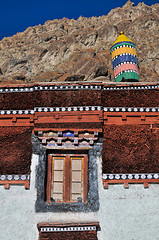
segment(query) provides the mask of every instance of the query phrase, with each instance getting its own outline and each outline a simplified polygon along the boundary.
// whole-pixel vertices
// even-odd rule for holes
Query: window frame
[[[81,172],[83,180],[83,195],[82,202],[86,202],[87,201],[87,197],[88,177],[88,158],[87,154],[58,154],[50,153],[52,154],[48,154],[47,174],[46,194],[46,201],[50,204],[52,203],[51,199],[51,195],[53,179],[53,158],[58,157],[64,158],[63,179],[63,201],[56,201],[56,203],[75,203],[79,201],[76,201],[70,200],[71,192],[71,187],[72,179],[71,181],[72,175],[72,167],[71,169],[72,160],[70,159],[77,158],[81,158],[83,163],[82,162],[82,166],[83,164]]]

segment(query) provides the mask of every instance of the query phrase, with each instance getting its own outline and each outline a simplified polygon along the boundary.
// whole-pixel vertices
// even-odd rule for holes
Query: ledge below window
[[[111,184],[124,184],[125,189],[126,188],[129,188],[129,184],[143,184],[144,186],[144,188],[148,188],[150,183],[159,184],[159,174],[157,173],[150,173],[148,174],[103,174],[103,185],[105,189],[108,189],[108,185]]]

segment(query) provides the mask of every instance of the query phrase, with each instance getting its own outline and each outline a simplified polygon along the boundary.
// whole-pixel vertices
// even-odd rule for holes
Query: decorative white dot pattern
[[[118,108],[112,107],[104,107],[104,111],[107,112],[116,112],[114,111],[119,112],[152,112],[153,110],[153,112],[157,111],[155,112],[159,111],[159,110],[156,106],[156,108],[152,107],[154,108],[151,107],[147,108],[146,107],[140,108],[134,107],[136,108],[130,107],[116,107]]]
[[[113,174],[110,174],[109,176],[109,180],[110,178],[111,180],[114,178]]]
[[[4,181],[5,180],[10,180],[8,181],[14,180],[18,181],[19,180],[29,180],[30,179],[30,175],[0,175],[0,180]]]
[[[114,180],[120,180],[131,179],[129,180],[134,179],[159,179],[159,173],[140,173],[136,174],[103,174],[103,179]]]
[[[97,230],[96,226],[83,226],[79,227],[43,227],[40,229],[42,233],[43,232],[57,232],[72,231],[95,231]]]
[[[154,178],[157,179],[159,178],[159,174],[154,174]]]
[[[16,87],[10,87],[6,88],[4,87],[0,88],[0,93],[9,92],[27,92],[40,91],[44,91],[64,90],[77,90],[82,89],[99,90],[123,90],[123,89],[127,90],[131,89],[132,90],[155,89],[159,87],[159,85],[158,84],[152,85],[145,85],[141,86],[136,85],[132,86],[124,86],[126,87],[121,86],[117,86],[107,87],[103,85],[93,85],[89,84],[91,85],[64,85],[40,86],[24,87],[26,88]]]
[[[126,179],[128,177],[124,174],[123,173],[121,177],[123,178],[121,179]]]
[[[26,175],[22,175],[21,178],[22,180],[26,180]]]
[[[1,175],[0,178],[0,180],[5,180],[6,178],[6,176],[5,175]]]
[[[134,107],[136,108],[130,107],[104,107],[104,108],[101,106],[78,106],[76,107],[35,107],[34,110],[0,110],[0,115],[20,114],[24,114],[22,115],[29,114],[33,114],[36,112],[48,112],[73,111],[94,111],[96,110],[101,111],[101,110],[105,112],[159,112],[159,108],[157,107],[150,108],[152,107],[146,108],[147,107],[140,108]]]
[[[152,174],[148,174],[147,177],[148,179],[152,179]]]
[[[120,179],[120,175],[118,174],[116,174],[115,177],[115,179]]]
[[[107,179],[107,175],[105,174],[103,174],[103,179]]]
[[[17,175],[15,175],[14,178],[14,180],[19,180],[19,176]]]
[[[139,179],[139,174],[135,174],[135,179]]]
[[[133,175],[132,174],[128,174],[128,179],[132,179],[133,177]]]
[[[8,175],[7,178],[7,180],[12,180],[12,175]]]

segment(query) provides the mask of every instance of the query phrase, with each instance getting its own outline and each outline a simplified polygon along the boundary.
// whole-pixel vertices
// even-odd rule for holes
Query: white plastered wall
[[[138,239],[143,240],[159,240],[159,185],[151,184],[148,189],[144,189],[143,185],[130,185],[129,189],[124,189],[123,185],[111,185],[108,190],[104,189],[102,183],[101,159],[97,158],[98,168],[98,178],[99,194],[100,208],[98,212],[92,213],[36,213],[35,210],[36,195],[35,180],[35,168],[38,163],[38,155],[33,155],[32,160],[31,173],[30,190],[25,190],[24,186],[11,186],[9,190],[4,189],[4,186],[0,186],[0,217],[1,221],[0,226],[0,240],[38,240],[37,222],[76,222],[99,221],[101,229],[98,233],[98,240],[115,240],[113,239],[121,240],[134,240]]]

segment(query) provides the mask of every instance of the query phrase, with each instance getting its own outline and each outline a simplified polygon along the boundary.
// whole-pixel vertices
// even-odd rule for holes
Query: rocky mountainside
[[[24,32],[18,33],[11,37],[5,38],[0,41],[0,84],[7,83],[53,82],[82,81],[102,81],[113,82],[114,80],[110,52],[109,50],[111,45],[116,39],[120,31],[124,31],[125,35],[135,42],[139,61],[140,73],[140,81],[145,82],[154,82],[159,81],[159,4],[148,6],[143,3],[139,3],[136,7],[130,0],[121,8],[112,9],[109,14],[98,17],[85,18],[80,16],[77,20],[64,18],[59,20],[55,19],[53,21],[49,20],[45,24],[27,28]]]

